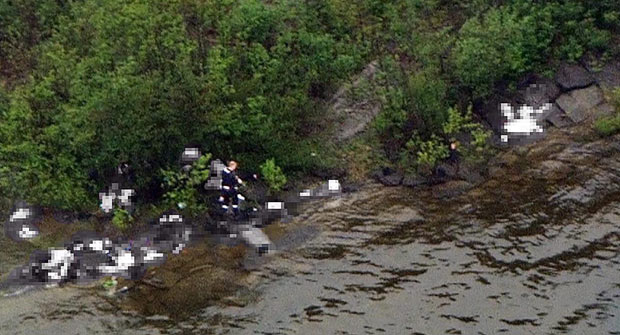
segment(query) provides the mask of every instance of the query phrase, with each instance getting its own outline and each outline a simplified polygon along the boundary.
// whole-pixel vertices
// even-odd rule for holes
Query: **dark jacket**
[[[222,170],[222,185],[223,189],[236,190],[241,183],[241,179],[236,175],[235,171],[232,171],[227,167]]]

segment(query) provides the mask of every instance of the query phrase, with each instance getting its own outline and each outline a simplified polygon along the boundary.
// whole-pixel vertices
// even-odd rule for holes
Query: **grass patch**
[[[620,114],[612,117],[602,118],[594,122],[594,128],[598,135],[602,137],[607,137],[616,134],[620,132]]]

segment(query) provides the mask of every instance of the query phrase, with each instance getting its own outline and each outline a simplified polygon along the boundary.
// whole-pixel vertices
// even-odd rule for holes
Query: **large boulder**
[[[560,90],[553,80],[534,74],[529,76],[527,80],[522,85],[516,98],[516,102],[520,104],[526,104],[535,108],[540,108],[543,104],[554,101],[560,94]]]
[[[586,69],[579,65],[569,64],[563,64],[559,69],[556,74],[555,79],[559,86],[565,91],[579,88],[583,88],[589,86],[595,82],[594,78]]]
[[[597,83],[603,88],[612,89],[616,87],[620,87],[620,61],[616,60],[605,64],[600,67],[591,65],[587,68],[592,74]]]
[[[416,175],[407,175],[403,177],[402,184],[403,186],[412,187],[417,187],[421,186],[426,185],[429,183],[427,179],[423,177]]]
[[[572,120],[554,103],[552,106],[550,113],[546,116],[545,120],[555,127],[559,128],[563,128],[574,124]]]
[[[537,109],[546,103],[551,103],[560,95],[560,90],[553,80],[534,74],[530,74],[519,84],[517,92],[513,94],[506,91],[501,94],[494,96],[476,108],[477,112],[496,134],[502,133],[504,123],[507,119],[502,115],[500,105],[503,103],[509,103],[515,110],[519,110],[521,106],[527,105]],[[558,112],[552,108],[546,111],[541,115],[537,115],[537,120],[542,122]]]
[[[556,101],[558,105],[574,123],[578,123],[583,121],[593,114],[592,109],[604,101],[603,94],[600,88],[596,86],[592,86],[587,88],[572,91],[569,93],[561,95]]]
[[[335,140],[340,141],[345,141],[355,136],[364,130],[367,126],[381,110],[381,104],[376,98],[361,99],[355,98],[352,93],[358,88],[365,84],[369,84],[371,91],[375,81],[375,75],[379,68],[379,64],[376,60],[367,65],[365,69],[352,81],[351,85],[345,85],[340,88],[332,98],[330,104],[331,115],[326,122],[331,125]],[[369,91],[368,97],[373,96]]]
[[[444,178],[453,179],[457,177],[457,166],[454,164],[452,164],[445,162],[437,165],[435,169],[436,174],[440,177]]]
[[[384,185],[389,186],[396,186],[400,185],[403,179],[403,175],[396,171],[388,167],[379,169],[372,173],[372,176]]]

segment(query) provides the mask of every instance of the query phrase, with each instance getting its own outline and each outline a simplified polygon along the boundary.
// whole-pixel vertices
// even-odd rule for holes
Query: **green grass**
[[[607,137],[616,134],[620,132],[620,114],[619,114],[612,117],[602,118],[594,122],[594,128],[598,135],[602,137]]]

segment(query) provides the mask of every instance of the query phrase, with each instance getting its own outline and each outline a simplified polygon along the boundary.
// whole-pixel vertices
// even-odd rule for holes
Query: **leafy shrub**
[[[440,161],[448,157],[449,152],[447,147],[439,137],[433,134],[430,139],[425,141],[424,142],[416,132],[405,145],[406,149],[401,156],[401,165],[409,172],[416,172],[424,174],[429,174],[434,166]]]
[[[129,214],[129,212],[123,209],[117,208],[114,210],[114,214],[112,220],[112,224],[117,228],[121,230],[124,230],[128,228],[133,221],[133,217]]]
[[[471,144],[475,149],[479,153],[484,153],[489,147],[489,140],[492,135],[492,131],[488,130],[484,130],[481,126],[477,127],[471,131],[472,138]]]
[[[268,159],[260,166],[261,172],[263,177],[267,182],[271,191],[279,191],[285,185],[287,181],[286,177],[282,171],[281,168],[276,165],[274,159]]]
[[[451,142],[456,140],[453,136],[461,132],[469,132],[472,139],[468,145],[473,149],[468,152],[469,158],[478,159],[489,153],[489,140],[492,135],[492,131],[488,130],[485,130],[481,124],[473,121],[472,105],[469,105],[465,114],[463,114],[458,110],[456,106],[448,109],[448,119],[443,126],[443,131],[445,135],[449,137]]]
[[[488,96],[492,91],[493,84],[502,78],[515,79],[538,64],[546,60],[546,54],[554,34],[551,11],[543,7],[539,7],[520,2],[520,6],[505,6],[491,9],[482,17],[475,17],[468,19],[462,27],[459,33],[461,37],[456,44],[453,55],[453,60],[455,67],[455,74],[460,82],[471,89],[475,98]]]
[[[446,111],[447,87],[437,71],[432,68],[429,68],[410,75],[406,84],[407,89],[406,96],[409,114],[422,121],[422,124],[417,124],[417,129],[427,136],[432,133],[435,133],[439,131],[446,118]]]
[[[471,104],[468,108],[467,113],[463,115],[459,111],[456,106],[449,108],[447,113],[448,117],[445,123],[443,124],[442,129],[444,133],[449,136],[454,135],[462,131],[475,129],[479,124],[472,122],[472,109]]]
[[[200,202],[198,190],[209,177],[210,172],[208,168],[211,155],[206,153],[197,160],[192,166],[191,170],[187,173],[182,171],[174,170],[160,170],[163,180],[162,186],[166,191],[164,198],[167,203],[172,206],[187,210],[190,214],[197,214],[207,208]]]

